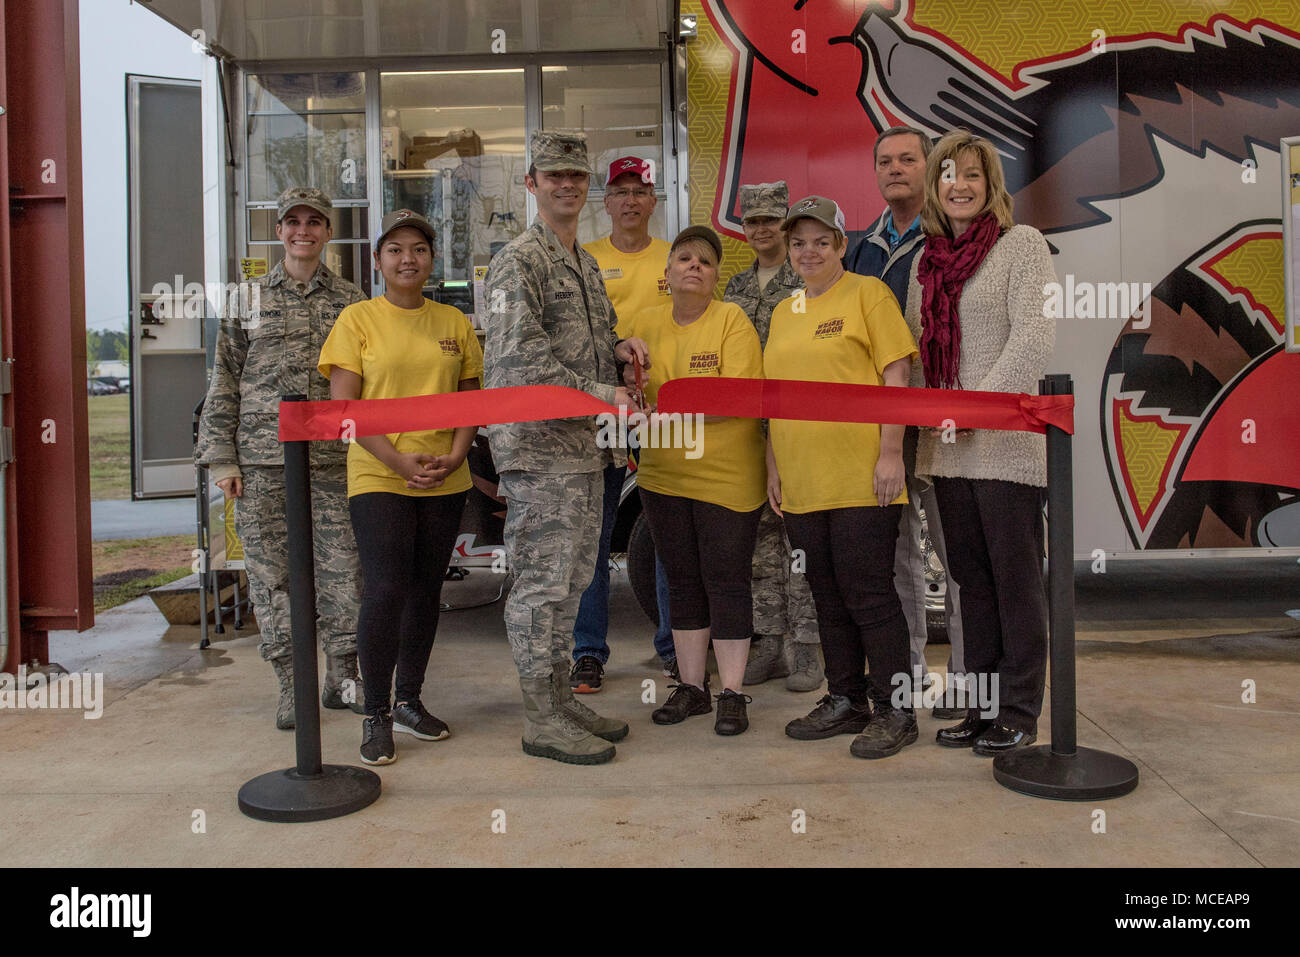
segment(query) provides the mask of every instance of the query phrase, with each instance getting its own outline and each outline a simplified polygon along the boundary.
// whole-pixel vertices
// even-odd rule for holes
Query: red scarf
[[[918,267],[918,279],[923,291],[921,310],[922,332],[919,346],[926,386],[932,388],[960,388],[959,372],[961,332],[958,304],[965,283],[978,269],[1000,236],[999,222],[991,212],[978,215],[961,236],[954,240],[944,236],[927,236],[925,250]]]

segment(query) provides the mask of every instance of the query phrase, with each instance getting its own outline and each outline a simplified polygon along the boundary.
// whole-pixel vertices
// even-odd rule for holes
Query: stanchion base
[[[993,762],[994,777],[1002,786],[1024,794],[1061,800],[1084,801],[1102,800],[1118,797],[1133,791],[1138,783],[1138,769],[1134,763],[1122,757],[1090,748],[1078,747],[1074,755],[1068,756],[1053,754],[1049,744],[1012,751],[996,757]]]
[[[346,815],[362,809],[373,803],[381,794],[381,778],[372,771],[355,766],[323,765],[321,775],[302,776],[293,768],[266,773],[248,781],[241,788],[238,795],[238,807],[244,814],[255,819],[276,822],[302,822],[323,820]]]

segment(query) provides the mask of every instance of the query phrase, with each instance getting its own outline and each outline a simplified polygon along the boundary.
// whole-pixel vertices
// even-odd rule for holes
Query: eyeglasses
[[[620,188],[607,192],[607,196],[616,200],[623,200],[631,196],[640,199],[648,199],[654,196],[654,190],[651,188],[638,188],[634,189]]]

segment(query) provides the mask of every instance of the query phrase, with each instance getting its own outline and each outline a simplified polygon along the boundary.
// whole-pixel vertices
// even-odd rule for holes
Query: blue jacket
[[[893,214],[886,208],[871,230],[858,244],[844,261],[846,269],[858,274],[882,279],[888,285],[898,301],[900,312],[905,311],[912,262],[917,253],[924,248],[925,236],[919,225],[909,229],[898,246],[891,253],[887,233],[888,218]]]

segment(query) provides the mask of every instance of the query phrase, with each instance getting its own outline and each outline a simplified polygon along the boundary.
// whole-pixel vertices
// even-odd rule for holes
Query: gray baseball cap
[[[530,143],[531,161],[538,171],[556,172],[570,170],[578,170],[590,174],[594,172],[589,160],[586,137],[580,133],[565,133],[539,130],[533,132]]]
[[[376,250],[382,244],[387,235],[397,228],[409,226],[421,231],[429,240],[431,244],[436,244],[437,237],[433,225],[422,215],[409,209],[398,209],[386,214],[381,223],[381,229],[374,243]]]
[[[739,198],[742,221],[757,218],[770,217],[784,220],[788,211],[788,186],[783,180],[770,183],[749,184],[740,186]]]
[[[719,266],[722,260],[722,245],[718,236],[711,228],[702,225],[686,226],[675,238],[670,247],[670,253],[683,243],[693,239],[702,240],[714,250]]]
[[[790,207],[787,217],[780,227],[784,231],[788,231],[799,219],[811,218],[844,235],[846,231],[846,221],[842,210],[833,200],[814,195],[801,200]]]

